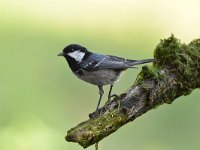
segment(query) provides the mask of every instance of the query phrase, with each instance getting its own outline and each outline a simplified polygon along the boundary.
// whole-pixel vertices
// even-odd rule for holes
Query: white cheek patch
[[[84,52],[80,52],[79,50],[77,51],[76,51],[66,54],[69,56],[73,58],[78,62],[81,62],[85,55],[85,53]]]

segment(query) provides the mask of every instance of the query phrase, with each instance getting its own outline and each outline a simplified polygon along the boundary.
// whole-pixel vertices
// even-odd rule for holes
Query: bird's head
[[[83,58],[87,55],[88,52],[89,54],[89,51],[84,47],[77,44],[71,44],[67,46],[63,49],[63,52],[59,53],[58,56],[65,56],[63,57],[67,58],[69,57],[74,59],[78,62],[81,62]]]

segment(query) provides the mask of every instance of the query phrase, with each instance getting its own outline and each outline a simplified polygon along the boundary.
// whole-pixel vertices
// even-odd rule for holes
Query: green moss
[[[168,98],[163,96],[164,102],[171,103],[170,99],[172,99],[178,95],[186,95],[190,93],[194,89],[200,87],[200,39],[193,40],[190,44],[186,45],[181,43],[179,39],[178,39],[172,35],[168,38],[160,41],[156,48],[154,52],[154,57],[157,61],[151,67],[143,66],[142,70],[139,74],[135,83],[135,85],[141,85],[145,91],[150,91],[150,99],[155,99],[155,96],[160,96],[159,93],[167,92],[168,87],[172,89],[175,84],[178,89],[174,89],[174,91],[170,91],[172,94],[168,94]],[[176,78],[176,83],[172,80],[170,82],[172,76]],[[148,81],[154,81],[154,83],[148,83]],[[157,89],[156,90],[154,85],[156,85]],[[165,86],[165,80],[167,81]]]
[[[115,109],[101,116],[96,119],[90,119],[87,121],[82,123],[68,131],[66,138],[67,141],[72,142],[77,142],[82,146],[85,148],[88,146],[93,144],[99,141],[103,138],[107,136],[115,131],[127,121],[127,117],[122,113],[119,112],[119,109]],[[73,137],[71,136],[72,134],[73,136]]]
[[[158,65],[163,68],[167,68],[170,72],[175,74],[178,80],[179,90],[181,92],[180,95],[182,94],[186,95],[190,93],[192,89],[196,88],[200,86],[200,39],[195,40],[193,41],[189,44],[188,45],[180,43],[180,40],[174,37],[174,35],[170,35],[172,36],[167,39],[161,40],[161,41],[156,48],[154,52],[154,56],[157,61],[158,61]]]
[[[167,39],[161,40],[160,43],[159,43],[154,51],[154,57],[157,61],[157,64],[160,66],[167,65],[171,65],[172,63],[176,63],[173,61],[177,60],[177,55],[182,52],[181,48],[182,46],[179,39],[175,38],[174,35],[170,35],[172,36]]]
[[[145,66],[142,67],[142,70],[138,75],[136,80],[136,84],[140,84],[144,82],[143,81],[146,79],[151,79],[158,80],[163,78],[163,76],[159,71],[160,69],[158,68],[160,67],[155,65],[150,67],[145,65]]]

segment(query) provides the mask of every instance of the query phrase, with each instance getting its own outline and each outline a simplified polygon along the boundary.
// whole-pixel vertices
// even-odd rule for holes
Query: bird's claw
[[[106,105],[110,105],[108,104],[113,102],[111,101],[116,101],[117,103],[117,108],[121,107],[120,106],[119,96],[115,94],[111,94],[113,95],[108,96],[108,100],[106,104]],[[114,98],[111,100],[111,99],[113,96]]]
[[[95,112],[89,114],[89,118],[91,119],[95,118],[99,116],[99,114],[96,110]]]
[[[95,118],[99,116],[100,116],[101,112],[102,112],[102,108],[98,108],[100,109],[96,109],[96,111],[89,114],[89,117],[90,119]]]
[[[117,97],[119,95],[113,94],[108,96],[108,101],[110,101],[112,97]]]

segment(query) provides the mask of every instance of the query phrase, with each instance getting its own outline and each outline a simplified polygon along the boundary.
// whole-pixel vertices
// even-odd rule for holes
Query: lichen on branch
[[[154,52],[154,57],[156,60],[152,66],[143,66],[141,71],[138,75],[134,85],[125,92],[121,94],[105,104],[99,111],[94,113],[90,114],[90,118],[86,121],[81,123],[67,132],[66,140],[70,142],[76,142],[85,148],[95,143],[97,143],[104,138],[117,130],[122,126],[131,121],[135,119],[146,112],[162,104],[167,103],[171,104],[176,98],[182,95],[187,95],[191,93],[191,91],[197,88],[200,88],[200,39],[193,40],[192,42],[187,45],[180,42],[180,40],[171,35],[171,37],[160,41],[156,48]]]

